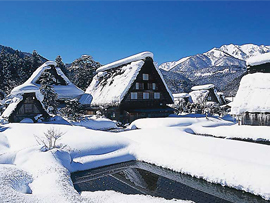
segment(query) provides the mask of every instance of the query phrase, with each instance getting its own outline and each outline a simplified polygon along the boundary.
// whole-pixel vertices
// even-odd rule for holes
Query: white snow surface
[[[26,82],[16,87],[11,91],[11,95],[14,95],[32,92],[39,92],[40,84],[36,83],[39,78],[44,71],[51,68],[50,65],[52,66],[56,66],[56,63],[53,61],[47,61],[42,65],[38,68],[36,70]],[[61,70],[60,68],[56,67],[57,74],[61,76],[65,81],[68,85],[53,85],[55,91],[58,95],[58,99],[74,98],[84,93],[83,92],[80,88],[79,88],[74,85],[64,74]]]
[[[270,53],[264,53],[266,54],[259,55],[252,57],[247,60],[247,65],[251,66],[262,65],[260,64],[270,63]]]
[[[7,124],[0,127],[0,201],[5,202],[136,202],[140,201],[147,202],[169,202],[163,199],[139,195],[125,195],[111,191],[101,192],[84,192],[80,196],[74,189],[70,177],[70,172],[88,169],[135,159],[143,161],[201,178],[211,182],[217,183],[259,195],[266,199],[270,200],[270,183],[267,178],[270,172],[270,164],[269,160],[270,148],[266,145],[194,135],[194,131],[213,129],[213,133],[218,134],[214,130],[227,127],[228,134],[234,132],[237,127],[231,122],[213,118],[191,117],[187,116],[178,117],[139,119],[132,123],[130,129],[141,128],[117,133],[97,131],[77,126],[50,124]],[[65,133],[57,143],[67,147],[45,151],[38,143],[36,137],[44,140],[44,132],[53,127],[58,131]],[[256,131],[258,136],[269,129],[257,127]],[[255,133],[255,127],[250,127]]]
[[[193,91],[200,90],[206,90],[216,87],[212,84],[206,84],[204,85],[194,86],[191,88]]]
[[[236,96],[231,104],[231,113],[235,115],[239,115],[245,112],[270,112],[270,73],[256,73],[252,74],[249,74],[243,77],[240,83],[240,85],[237,93]]]
[[[99,72],[104,72],[104,71],[112,69],[120,66],[125,65],[132,62],[147,59],[145,58],[149,57],[153,59],[153,53],[149,52],[141,52],[143,53],[139,53],[135,55],[133,55],[129,57],[119,60],[103,66],[99,68],[96,70],[99,74]]]

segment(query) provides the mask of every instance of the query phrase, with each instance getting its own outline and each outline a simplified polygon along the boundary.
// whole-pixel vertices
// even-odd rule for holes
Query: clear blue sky
[[[154,53],[154,59],[159,63],[176,60],[186,56],[205,52],[214,47],[218,47],[224,44],[242,44],[249,43],[270,45],[270,19],[269,14],[270,2],[235,2],[231,1],[217,2],[204,2],[150,1],[146,2],[142,1],[126,2],[119,1],[111,2],[81,1],[75,2],[65,1],[53,2],[31,2],[0,2],[0,44],[28,52],[35,50],[40,54],[53,61],[57,55],[61,55],[65,63],[70,62],[84,54],[92,55],[95,60],[105,64],[142,51],[150,51]]]

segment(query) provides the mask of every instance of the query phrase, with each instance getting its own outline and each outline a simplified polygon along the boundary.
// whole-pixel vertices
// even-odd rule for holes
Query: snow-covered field
[[[258,139],[269,139],[270,135],[267,136],[268,127],[238,126],[231,122],[213,118],[207,119],[203,117],[197,118],[187,117],[155,118],[141,119],[132,123],[129,128],[136,129],[117,133],[98,131],[79,126],[52,124],[8,124],[0,126],[0,202],[134,202],[165,202],[169,200],[140,195],[126,195],[111,191],[101,192],[84,192],[80,195],[74,189],[70,176],[71,172],[78,171],[130,160],[141,160],[210,181],[259,195],[266,199],[270,199],[270,182],[268,178],[270,171],[270,146],[233,140],[201,136],[193,133],[208,134],[224,137],[239,137],[244,138],[254,136]],[[52,128],[65,134],[56,142],[61,147],[47,151],[39,144],[41,140],[45,140],[43,133]]]

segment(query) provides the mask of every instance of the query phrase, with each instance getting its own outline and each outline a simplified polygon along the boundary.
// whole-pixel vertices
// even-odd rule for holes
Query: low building
[[[173,109],[167,106],[167,104],[173,104],[173,97],[164,80],[160,71],[153,62],[153,54],[149,52],[144,52],[109,64],[108,64],[97,69],[97,74],[93,79],[89,87],[87,88],[86,93],[91,94],[93,98],[91,104],[92,108],[102,111],[106,117],[120,121],[124,123],[128,123],[138,118],[149,117],[164,117],[174,112]]]
[[[11,96],[15,96],[18,94],[20,94],[31,91],[34,92],[39,92],[40,85],[41,81],[41,78],[44,77],[44,73],[47,72],[51,73],[51,74],[54,78],[54,82],[53,87],[58,96],[58,100],[61,102],[65,101],[67,99],[73,99],[78,97],[83,94],[84,94],[83,90],[82,90],[73,84],[64,74],[60,68],[56,67],[57,64],[53,61],[48,61],[43,64],[43,65],[36,69],[29,79],[24,83],[23,84],[16,87],[11,91]]]
[[[214,104],[221,105],[222,105],[222,102],[219,95],[218,96],[217,90],[216,90],[214,85],[212,84],[207,84],[205,85],[195,86],[191,88],[193,91],[189,93],[189,94],[191,98],[191,103],[199,104],[203,104],[205,102],[210,102]]]
[[[180,103],[185,103],[189,102],[190,95],[187,93],[175,93],[177,94],[173,94],[174,102],[175,105],[178,105]]]
[[[265,53],[267,54],[263,54],[253,57],[252,57],[247,60],[247,70],[249,74],[255,73],[258,72],[266,73],[270,73],[270,53]]]
[[[270,74],[269,70],[270,58],[270,53],[265,54],[251,58],[247,61],[248,69],[249,74],[245,75],[242,79],[236,96],[231,104],[231,114],[237,118],[240,124],[247,125],[263,125],[270,126]]]
[[[49,115],[45,109],[42,103],[42,100],[43,96],[39,93],[38,95],[37,92],[29,92],[27,93],[23,93],[22,95],[18,95],[11,100],[10,103],[1,116],[2,118],[6,119],[10,122],[14,122],[16,123],[20,122],[25,119],[30,119],[34,122],[36,122],[40,119],[41,119],[45,120],[49,118]]]

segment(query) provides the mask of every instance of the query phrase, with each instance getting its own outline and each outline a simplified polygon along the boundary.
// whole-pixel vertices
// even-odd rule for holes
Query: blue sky
[[[101,1],[85,1],[71,2],[57,1],[40,2],[31,1],[27,2],[0,2],[0,44],[28,52],[35,50],[40,54],[53,61],[57,55],[61,55],[64,62],[70,62],[84,54],[92,55],[95,60],[104,64],[144,51],[150,51],[154,53],[154,59],[159,63],[176,60],[186,56],[205,52],[214,47],[219,47],[224,44],[242,44],[249,43],[270,45],[269,41],[270,31],[270,21],[269,14],[270,2],[242,2],[225,1],[219,2],[200,2],[158,1],[114,1]]]

